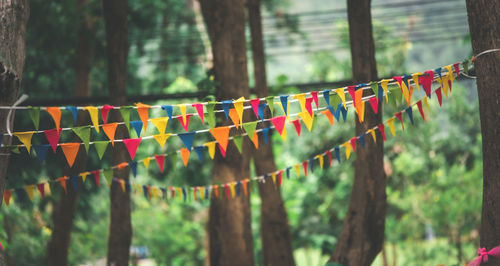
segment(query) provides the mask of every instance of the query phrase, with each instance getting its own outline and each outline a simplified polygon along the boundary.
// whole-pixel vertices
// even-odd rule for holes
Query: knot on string
[[[488,262],[490,256],[497,258],[500,258],[500,246],[498,246],[493,248],[489,251],[487,251],[486,248],[479,248],[477,252],[479,256],[467,264],[467,266],[478,266],[483,262]]]

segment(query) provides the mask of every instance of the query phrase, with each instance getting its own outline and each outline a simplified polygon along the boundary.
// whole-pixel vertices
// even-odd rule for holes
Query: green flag
[[[123,106],[121,107],[120,108],[120,112],[121,114],[126,127],[130,135],[130,110],[134,107],[128,106]]]
[[[237,135],[233,137],[233,141],[240,153],[242,153],[242,148],[243,136],[241,135]]]
[[[100,159],[102,159],[103,155],[106,150],[109,143],[109,141],[94,141],[94,145],[96,149]]]
[[[111,186],[113,177],[113,169],[111,168],[107,168],[109,169],[106,169],[102,171],[108,185],[109,186]]]
[[[378,97],[378,83],[376,82],[370,82],[370,86],[375,95]]]
[[[87,153],[88,153],[89,149],[89,145],[91,129],[90,126],[83,126],[81,127],[76,127],[71,129],[74,131],[74,132],[84,143],[85,148]]]
[[[214,128],[216,124],[214,109],[216,102],[208,102],[206,107],[207,113],[207,114],[205,118],[206,119],[208,123],[210,128]]]
[[[271,116],[273,116],[274,108],[274,96],[270,96],[266,97],[266,100],[271,113]]]
[[[330,94],[330,102],[335,112],[336,112],[339,104],[343,102],[342,101],[339,95],[337,94]]]
[[[257,121],[255,121],[251,122],[243,123],[242,126],[244,130],[248,135],[248,137],[252,140],[254,133],[256,129],[257,123]]]
[[[38,107],[34,107],[28,106],[28,110],[31,120],[32,120],[36,130],[40,129],[39,128],[39,122],[40,108]]]

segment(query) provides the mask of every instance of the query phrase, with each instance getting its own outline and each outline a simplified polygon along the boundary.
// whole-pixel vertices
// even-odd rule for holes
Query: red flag
[[[312,91],[314,92],[311,92],[312,97],[317,108],[318,111],[319,107],[318,94],[318,92],[317,91]]]
[[[134,159],[137,149],[142,139],[143,138],[138,138],[134,139],[123,139],[123,143],[124,143],[129,153],[132,160]]]
[[[108,123],[107,122],[108,115],[109,111],[110,110],[114,108],[114,106],[109,105],[105,105],[101,107],[101,114],[104,124]]]
[[[416,102],[419,112],[425,122],[425,117],[424,112],[422,107],[422,103],[420,99],[417,103]]]
[[[332,155],[330,150],[329,150],[326,152],[328,157],[329,162],[328,166],[331,167],[332,163]]]
[[[301,126],[300,121],[301,120],[298,119],[291,121],[293,124],[296,130],[298,136],[300,137],[301,130]]]
[[[305,177],[307,177],[307,173],[308,161],[303,161],[305,162],[302,162],[303,169],[304,171]]]
[[[380,131],[384,141],[386,141],[385,129],[385,125],[382,123],[377,126],[379,130]]]
[[[355,149],[357,137],[353,137],[350,139],[350,143],[353,151],[354,153]]]
[[[260,99],[253,99],[249,101],[251,102],[250,103],[255,114],[258,119],[259,117],[258,112]]]
[[[311,117],[313,115],[312,106],[312,102],[313,98],[312,97],[310,98],[306,98],[305,107]]]
[[[154,156],[157,163],[160,169],[160,172],[163,173],[164,171],[164,163],[165,155],[156,155]]]
[[[439,87],[439,88],[435,90],[435,93],[437,97],[439,105],[442,106],[442,98],[441,87]]]
[[[400,122],[402,127],[403,132],[404,130],[404,124],[402,120],[402,111],[399,112],[394,114]]]
[[[378,98],[376,97],[374,97],[369,99],[370,104],[375,114],[378,114]]]
[[[186,123],[184,123],[182,116],[179,116],[177,117],[181,125],[185,130],[187,132],[188,132],[189,122],[189,118],[193,115],[191,114],[186,114]]]
[[[277,116],[279,117],[275,117],[271,118],[271,120],[277,131],[280,135],[282,134],[284,129],[286,118],[286,116]]]
[[[43,200],[44,197],[45,195],[45,183],[40,183],[42,184],[37,184],[37,188],[39,191]]]
[[[59,141],[62,130],[63,129],[56,130],[58,129],[51,129],[49,130],[45,130],[44,133],[49,143],[52,147],[54,153],[56,153],[57,145]]]
[[[91,172],[94,176],[97,187],[100,187],[100,171],[98,170],[93,171]]]

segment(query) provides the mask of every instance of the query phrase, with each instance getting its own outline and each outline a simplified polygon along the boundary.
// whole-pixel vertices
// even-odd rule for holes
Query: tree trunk
[[[218,100],[236,99],[242,96],[249,98],[249,95],[245,35],[245,17],[243,0],[200,0],[203,15],[212,44],[215,78],[218,83],[216,94]],[[210,259],[210,265],[253,265],[254,263],[249,196],[242,194],[234,199],[218,198],[212,193],[209,215]],[[213,183],[234,181],[249,177],[249,153],[240,154],[234,145],[229,145],[225,159],[218,152],[214,161]],[[243,148],[248,151],[250,148],[249,141],[245,140]],[[225,126],[230,123],[223,118]]]
[[[383,143],[381,135],[377,131],[377,143],[370,138],[366,138],[366,148],[359,147],[356,151],[355,172],[353,187],[349,207],[339,239],[337,246],[330,260],[345,265],[370,265],[382,248],[384,237],[384,232],[386,208],[386,179],[383,167]],[[370,0],[351,0],[347,2],[353,76],[353,83],[363,83],[378,79],[375,58],[375,50],[371,23]],[[356,117],[356,136],[373,127],[381,122],[381,111],[376,115],[371,108],[366,108],[365,119],[363,123],[359,123]],[[373,93],[369,90],[365,90],[363,97]],[[379,101],[379,110],[383,110]]]
[[[0,16],[3,20],[0,24],[0,105],[5,106],[10,106],[16,101],[22,77],[25,61],[25,47],[26,27],[29,16],[29,5],[27,0],[0,0]],[[6,149],[0,148],[0,207],[3,202],[3,194],[5,187],[6,175],[8,167],[10,154]],[[7,135],[7,126],[6,122],[9,111],[8,109],[0,109],[0,131],[3,135],[3,145],[11,145],[12,137]],[[13,125],[14,111],[9,122],[11,131]]]
[[[259,182],[259,192],[261,199],[261,230],[263,261],[263,265],[295,265],[293,254],[292,242],[288,220],[286,211],[279,187],[270,182]],[[269,96],[269,91],[266,78],[266,67],[263,38],[261,19],[260,0],[248,0],[247,3],[251,39],[255,86],[255,91],[258,98]],[[276,167],[271,140],[266,145],[262,138],[258,149],[254,149],[253,156],[254,163],[257,175],[262,175],[267,173],[276,171]]]
[[[103,8],[106,27],[107,52],[108,62],[108,82],[110,101],[114,106],[126,105],[126,81],[128,46],[128,40],[127,36],[128,32],[127,22],[128,0],[103,0]],[[108,265],[128,265],[129,257],[129,250],[132,236],[131,215],[131,204],[130,193],[125,192],[117,185],[112,185],[110,190],[111,208],[111,217],[108,244],[108,250],[107,261]],[[114,147],[112,157],[113,164],[117,164],[128,160],[128,154],[125,145],[121,142],[117,142]],[[114,169],[114,178],[124,179],[128,183],[129,175],[129,168],[125,166],[122,170]],[[119,125],[115,135],[115,139],[123,139],[129,137],[127,129],[124,125]],[[110,117],[111,121],[122,121],[122,118],[118,110],[110,110]]]
[[[72,230],[76,209],[76,204],[80,189],[76,191],[72,190],[67,194],[61,191],[59,200],[53,213],[53,231],[48,245],[46,265],[68,265],[68,255]],[[80,21],[77,44],[75,52],[74,64],[75,80],[75,92],[75,98],[90,97],[90,82],[91,60],[93,54],[93,50],[89,40],[92,30],[92,24],[88,23],[88,15],[81,10],[88,0],[76,0],[77,9],[80,13],[81,20]],[[87,159],[87,155],[84,146],[80,146],[75,162],[72,168],[65,169],[65,174],[69,176],[77,174],[85,170]],[[87,125],[91,122],[87,111],[79,111],[77,122],[77,126]],[[81,140],[75,136],[73,140],[77,142]]]
[[[483,191],[482,218],[480,232],[480,245],[488,250],[500,244],[500,214],[499,210],[500,202],[500,142],[498,138],[500,134],[500,85],[500,51],[479,56],[474,63],[477,76],[477,84],[482,137],[483,167]],[[500,47],[500,2],[484,0],[467,0],[467,10],[473,51],[476,55],[486,50]],[[498,265],[500,261],[491,256],[487,265]]]

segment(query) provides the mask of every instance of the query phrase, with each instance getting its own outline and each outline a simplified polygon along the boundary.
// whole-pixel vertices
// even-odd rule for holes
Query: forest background
[[[477,246],[480,218],[482,178],[481,140],[475,82],[464,80],[454,84],[452,95],[441,108],[432,100],[430,119],[425,123],[421,120],[386,141],[384,167],[388,177],[387,190],[388,206],[384,250],[374,263],[381,266],[384,254],[388,261],[398,265],[461,264],[473,257]],[[214,94],[214,86],[209,69],[211,57],[209,43],[197,2],[183,0],[143,1],[129,0],[129,46],[127,84],[127,95],[194,93],[199,95],[199,102]],[[264,2],[264,29],[268,76],[272,96],[335,86],[327,82],[350,80],[351,70],[345,1],[307,1],[273,0]],[[379,0],[372,3],[372,9],[377,61],[380,78],[428,70],[460,61],[471,56],[465,5],[464,1],[411,1]],[[281,188],[291,228],[296,265],[323,265],[333,251],[345,217],[352,185],[353,159],[324,171],[316,170],[306,179],[291,179]],[[73,1],[31,2],[31,11],[27,29],[26,62],[21,91],[29,95],[33,104],[44,99],[64,99],[73,94],[75,80],[73,68],[80,16]],[[146,257],[162,265],[204,265],[206,256],[207,238],[208,202],[150,201],[136,194],[132,201],[133,251],[146,250]],[[1,230],[0,240],[4,245],[8,260],[18,265],[35,265],[44,260],[53,225],[51,214],[59,193],[52,197],[2,207],[0,211]],[[69,250],[69,264],[92,263],[105,257],[109,224],[109,191],[87,183],[79,197]],[[338,123],[332,128],[325,119],[318,119],[313,131],[298,138],[292,132],[285,143],[276,133],[273,137],[275,158],[279,168],[301,161],[351,137],[354,119],[351,113],[347,123]],[[84,7],[88,12],[92,27],[91,96],[107,98],[105,32],[100,1],[89,1]],[[185,169],[180,162],[162,174],[155,168],[139,172],[137,182],[162,185],[202,185],[210,183],[211,162],[192,159]],[[53,156],[40,165],[37,159],[22,154],[12,156],[8,173],[7,188],[38,182],[43,177],[61,176],[65,163],[62,155]],[[260,197],[255,192],[251,198],[252,224],[256,262],[261,262],[259,223]],[[33,127],[27,112],[19,111],[16,116],[15,129],[20,131]],[[89,158],[88,169],[97,169],[110,163],[110,154],[106,154],[102,162],[96,156]],[[160,152],[158,145],[142,143],[137,158]],[[151,101],[147,104],[173,104],[197,99]],[[181,142],[169,141],[167,152],[181,148]],[[49,117],[42,116],[40,128],[50,128]],[[384,108],[386,115],[399,111],[387,104]],[[177,123],[168,123],[174,133],[182,129]],[[68,125],[72,117],[62,117]],[[194,120],[192,128],[201,127]]]

